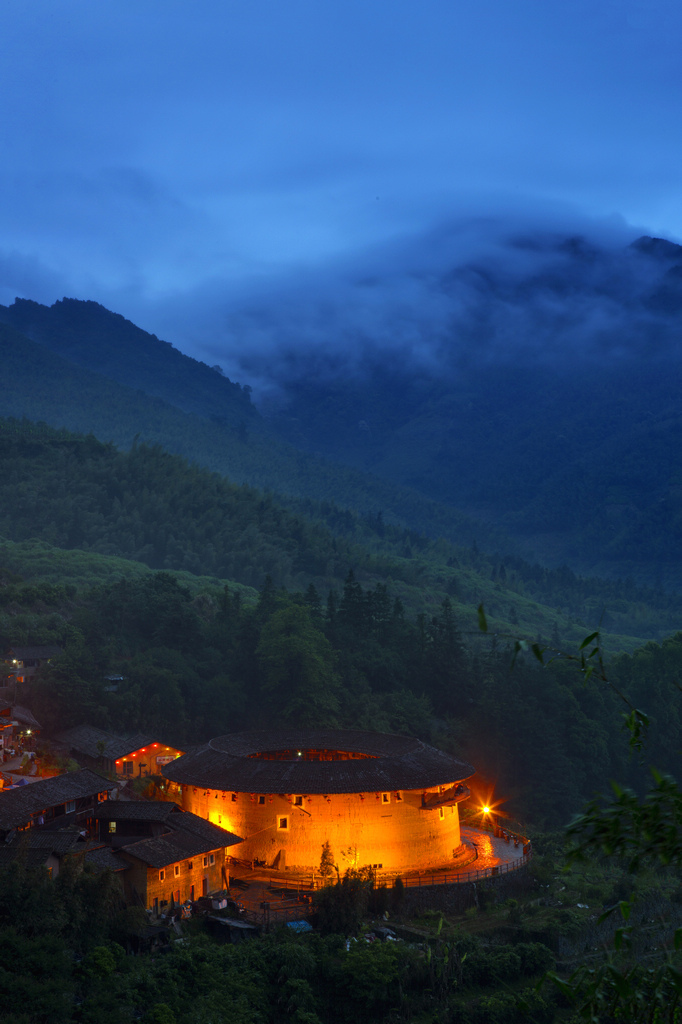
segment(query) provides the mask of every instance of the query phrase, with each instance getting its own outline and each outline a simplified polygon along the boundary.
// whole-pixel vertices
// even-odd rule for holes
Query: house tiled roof
[[[78,844],[86,848],[79,831],[74,828],[57,831],[32,829],[18,836],[8,845],[17,846],[27,843],[30,848],[48,850],[61,855],[69,851]]]
[[[161,836],[141,840],[120,848],[120,855],[129,855],[154,868],[163,868],[178,861],[197,856],[241,842],[241,838],[188,812],[180,812],[172,817],[172,830]]]
[[[94,814],[94,818],[115,821],[158,821],[165,822],[170,815],[179,810],[178,804],[167,801],[134,801],[108,800],[96,809]]]
[[[40,724],[35,718],[30,710],[30,709],[17,705],[12,705],[12,717],[21,724],[27,726],[32,729],[39,730],[42,728]]]
[[[170,818],[171,827],[179,829],[194,836],[200,841],[205,844],[207,849],[214,849],[220,846],[227,846],[242,842],[242,838],[217,825],[213,824],[191,812],[183,811],[181,816]]]
[[[257,793],[352,793],[394,790],[418,790],[465,780],[476,772],[471,765],[411,737],[350,731],[289,729],[245,732],[216,738],[169,764],[163,770],[163,775],[176,783],[226,791]],[[361,756],[344,760],[306,760],[305,751],[345,751]],[[264,752],[286,752],[290,753],[283,759],[265,759],[256,755]]]
[[[108,847],[100,847],[86,852],[85,857],[85,861],[93,866],[98,870],[110,870],[116,872],[120,872],[130,868],[130,863],[116,853]]]
[[[0,688],[0,705],[5,709],[9,707],[10,716],[0,716],[0,720],[5,724],[10,724],[14,721],[28,727],[33,730],[40,731],[42,727],[29,709],[12,703],[11,699],[4,701],[2,695],[2,690],[11,688]]]
[[[108,792],[115,788],[117,784],[86,768],[82,770],[35,782],[8,792],[0,791],[0,830],[6,830],[22,826],[28,822],[32,815],[66,802],[96,795],[98,793]]]
[[[45,646],[14,646],[9,649],[9,655],[21,661],[30,660],[44,660],[56,657],[62,653],[62,648],[55,645],[47,645]]]
[[[17,837],[9,844],[0,845],[0,867],[11,863],[15,860],[21,860],[29,867],[36,867],[44,865],[48,857],[53,854],[59,857],[71,852],[78,852],[78,846],[85,849],[78,831],[42,831],[31,829]]]
[[[118,736],[88,725],[81,725],[68,730],[57,737],[58,741],[67,745],[73,750],[92,758],[100,757],[100,743],[101,745],[101,756],[112,761],[119,759],[142,748],[149,746],[158,741],[153,737],[143,734],[136,734],[132,736]]]

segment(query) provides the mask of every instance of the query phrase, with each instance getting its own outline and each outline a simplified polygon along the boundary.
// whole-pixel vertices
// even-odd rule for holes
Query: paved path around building
[[[243,904],[246,909],[248,921],[261,921],[267,912],[262,904],[268,903],[271,922],[283,922],[289,920],[300,920],[306,918],[310,911],[310,903],[306,900],[297,900],[295,891],[291,891],[283,898],[281,893],[276,891],[278,879],[260,873],[246,879],[242,878],[242,882],[248,882],[246,889],[232,884],[230,890],[233,899]]]
[[[498,838],[486,831],[478,830],[462,825],[461,832],[462,840],[474,847],[477,853],[477,859],[461,868],[462,873],[505,866],[509,870],[515,866],[514,862],[523,860],[523,843],[520,839],[517,846],[512,839],[508,841]],[[448,870],[448,874],[454,873]]]
[[[0,763],[0,771],[8,775],[16,785],[22,779],[29,783],[42,780],[39,774],[26,775],[18,773],[25,755],[23,751],[4,763]],[[34,765],[32,771],[36,770]]]
[[[237,873],[242,886],[233,883],[231,890],[232,896],[246,907],[248,919],[262,921],[266,912],[262,904],[269,903],[271,922],[305,918],[308,912],[308,903],[305,898],[298,900],[295,893],[298,886],[304,892],[310,892],[310,877],[259,869],[252,873],[241,871]],[[475,851],[476,857],[458,868],[452,867],[438,871],[417,873],[403,876],[404,881],[408,886],[438,884],[449,881],[455,884],[459,875],[464,882],[475,878],[477,872],[491,873],[495,867],[502,873],[520,867],[523,860],[524,845],[520,838],[517,844],[512,837],[508,840],[494,836],[490,832],[462,826],[462,840]],[[393,880],[380,878],[377,882],[391,885]],[[287,886],[288,892],[277,891]]]

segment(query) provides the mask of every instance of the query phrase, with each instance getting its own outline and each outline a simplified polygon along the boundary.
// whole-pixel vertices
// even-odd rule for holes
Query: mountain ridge
[[[44,352],[67,361],[50,364],[52,376],[70,382],[68,399],[42,378],[41,357],[15,334],[4,413],[39,418],[128,446],[136,434],[230,477],[294,500],[330,501],[431,536],[514,554],[552,566],[566,563],[578,572],[613,578],[631,576],[643,583],[682,591],[682,461],[677,457],[682,420],[678,397],[682,386],[682,246],[645,235],[616,253],[580,237],[513,239],[504,258],[463,265],[441,284],[455,294],[462,289],[470,304],[466,337],[483,339],[481,360],[458,362],[457,321],[441,339],[424,339],[442,363],[430,366],[359,348],[346,368],[340,363],[334,376],[305,366],[302,348],[280,382],[279,405],[253,404],[249,391],[95,303],[65,299],[49,308],[23,299],[0,309],[0,320],[21,322]],[[521,334],[500,363],[489,362],[486,346],[503,321],[505,309]],[[555,329],[568,340],[584,331],[575,353],[553,341],[553,352],[540,357],[542,336]],[[21,373],[21,344],[34,368],[34,380]],[[531,252],[532,262],[518,269],[508,255]],[[125,390],[113,393],[112,380]]]

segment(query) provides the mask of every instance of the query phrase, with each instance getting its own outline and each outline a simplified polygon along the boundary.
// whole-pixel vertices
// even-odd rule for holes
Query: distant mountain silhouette
[[[229,478],[233,483],[243,483],[299,501],[328,502],[366,514],[384,513],[386,522],[434,536],[446,537],[456,544],[470,545],[475,538],[484,546],[504,546],[504,539],[450,507],[362,472],[302,452],[261,427],[255,410],[247,426],[242,419],[234,426],[213,415],[208,417],[185,412],[176,405],[77,365],[0,322],[0,364],[3,370],[3,388],[0,394],[0,416],[22,418],[82,433],[91,432],[99,439],[128,449],[136,439],[156,444]],[[175,359],[171,347],[158,344],[159,377],[165,374],[164,359]],[[128,323],[118,316],[112,322]],[[183,356],[190,364],[196,361]]]
[[[48,307],[29,300],[18,299],[9,307],[0,306],[0,320],[78,366],[95,372],[152,396],[161,398],[186,412],[213,418],[222,423],[235,426],[244,420],[252,430],[259,419],[250,401],[249,392],[231,381],[216,369],[183,354],[171,345],[142,330],[120,315],[111,312],[96,302],[64,298]]]
[[[361,360],[355,351],[351,368],[335,350],[335,371],[292,374],[280,381],[280,406],[270,411],[273,426],[292,443],[413,489],[508,531],[542,561],[554,564],[564,561],[576,569],[666,581],[669,586],[682,587],[682,345],[682,247],[664,239],[640,238],[624,251],[610,252],[577,237],[543,244],[543,239],[517,239],[511,249],[546,253],[530,273],[515,271],[505,262],[458,267],[440,286],[467,297],[466,313],[453,317],[438,341],[424,337],[423,349],[432,344],[432,359],[423,359],[422,349],[391,359],[369,346]]]
[[[468,545],[475,539],[488,550],[521,551],[540,562],[682,590],[682,245],[644,236],[622,250],[609,250],[584,238],[513,238],[502,259],[457,267],[435,284],[444,292],[468,299],[460,319],[453,313],[437,339],[425,335],[414,352],[359,345],[344,358],[344,337],[328,339],[329,361],[273,355],[270,366],[281,397],[279,406],[256,411],[247,390],[95,303],[66,299],[49,307],[21,299],[0,311],[0,339],[6,385],[0,411],[82,431],[127,447],[137,434],[229,477],[298,500],[325,501],[375,515],[404,528]]]

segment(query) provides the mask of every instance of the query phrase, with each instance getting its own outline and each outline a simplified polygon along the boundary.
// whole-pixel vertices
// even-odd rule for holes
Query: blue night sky
[[[2,103],[0,110],[0,303],[20,296],[50,303],[64,296],[95,299],[190,353],[233,370],[240,365],[239,346],[274,344],[272,326],[264,321],[259,342],[252,312],[279,296],[277,317],[288,316],[290,337],[301,314],[304,334],[323,335],[323,321],[301,313],[305,294],[334,294],[333,281],[347,279],[350,269],[395,278],[395,264],[424,271],[492,245],[501,225],[591,233],[619,244],[644,233],[682,239],[682,61],[680,54],[682,7],[677,0],[348,0],[238,0],[82,2],[78,0],[4,0],[0,8]],[[251,310],[250,331],[239,335],[245,304]]]

